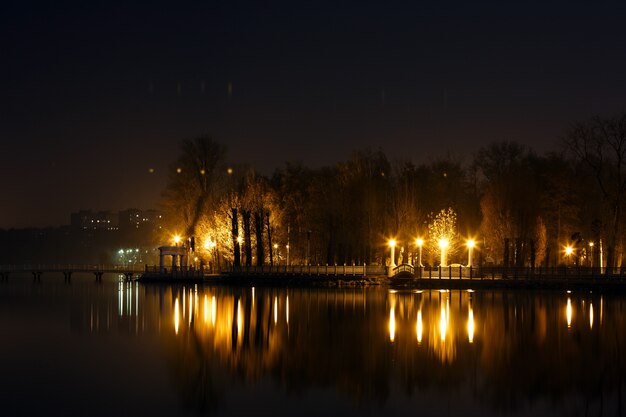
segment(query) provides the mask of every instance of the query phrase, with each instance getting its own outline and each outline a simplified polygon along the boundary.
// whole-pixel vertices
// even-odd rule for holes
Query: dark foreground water
[[[609,416],[624,415],[626,371],[626,298],[592,293],[454,291],[394,292],[381,288],[359,289],[286,289],[140,285],[109,280],[97,285],[91,276],[74,278],[70,285],[59,278],[43,276],[41,284],[17,277],[0,284],[0,416],[63,415],[67,416],[284,415],[313,416],[336,415],[404,415],[457,416],[520,415]]]

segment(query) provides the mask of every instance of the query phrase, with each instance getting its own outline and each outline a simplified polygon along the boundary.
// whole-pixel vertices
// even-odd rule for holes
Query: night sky
[[[319,2],[226,1],[97,3],[70,4],[55,2],[4,1],[0,15],[0,168],[3,182],[0,228],[69,224],[69,212],[81,209],[108,210],[157,208],[168,165],[178,156],[177,141],[207,133],[228,146],[232,163],[250,163],[267,175],[287,161],[299,161],[313,168],[347,159],[353,150],[382,147],[391,160],[407,157],[420,164],[451,153],[469,160],[478,147],[494,141],[510,140],[526,143],[540,153],[558,149],[558,140],[570,123],[598,114],[610,116],[626,110],[626,6],[615,4],[548,2],[479,2]]]

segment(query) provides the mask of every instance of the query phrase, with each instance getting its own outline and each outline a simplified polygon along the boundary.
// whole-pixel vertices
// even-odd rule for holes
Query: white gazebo
[[[182,269],[187,266],[188,262],[188,252],[187,247],[183,246],[162,246],[158,248],[159,250],[159,271],[162,275],[166,273],[164,262],[164,256],[172,256],[171,272],[175,271],[178,269]]]

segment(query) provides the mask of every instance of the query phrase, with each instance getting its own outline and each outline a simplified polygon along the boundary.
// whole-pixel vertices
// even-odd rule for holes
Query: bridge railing
[[[68,271],[73,272],[95,272],[104,271],[111,272],[120,271],[120,273],[131,272],[144,272],[146,267],[142,264],[125,265],[121,264],[18,264],[14,264],[12,265],[0,265],[0,272],[30,272],[37,271],[52,272],[56,271],[60,272],[64,272]]]
[[[259,266],[246,266],[232,267],[230,272],[234,274],[245,275],[291,275],[330,276],[358,276],[377,275],[384,274],[384,267],[373,265],[336,265],[277,265],[271,266],[267,265]]]
[[[455,265],[455,266],[415,268],[414,277],[418,279],[477,279],[481,280],[485,279],[524,280],[548,280],[552,279],[579,280],[599,279],[616,280],[621,280],[626,279],[626,267],[620,268],[569,266],[539,267],[512,267],[494,266],[468,267]]]

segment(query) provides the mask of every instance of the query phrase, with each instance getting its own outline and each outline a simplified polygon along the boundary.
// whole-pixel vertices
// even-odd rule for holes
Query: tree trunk
[[[251,215],[249,211],[245,210],[242,211],[243,221],[244,234],[245,256],[245,266],[251,266],[252,262],[252,257],[251,234],[251,228],[250,221]]]
[[[271,266],[273,266],[273,252],[272,239],[272,235],[270,221],[270,212],[266,212],[266,222],[268,238],[270,267]]]
[[[263,212],[256,211],[254,215],[255,221],[256,243],[257,261],[256,266],[263,266],[265,258],[264,257],[263,232]]]
[[[234,253],[234,258],[233,263],[235,267],[241,267],[240,247],[238,239],[239,235],[238,228],[238,216],[236,208],[232,208],[232,234]]]

